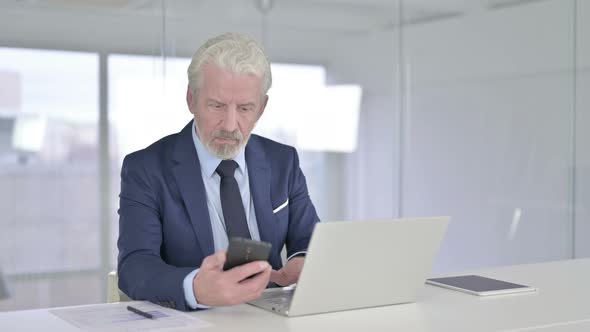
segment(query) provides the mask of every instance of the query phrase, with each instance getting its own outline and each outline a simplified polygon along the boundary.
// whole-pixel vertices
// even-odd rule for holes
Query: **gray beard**
[[[244,148],[247,143],[247,140],[243,140],[239,145],[233,146],[227,144],[223,144],[216,146],[211,142],[205,143],[205,147],[210,153],[219,158],[223,160],[234,159],[240,152]]]
[[[208,142],[202,142],[207,151],[216,157],[223,160],[234,159],[246,145],[250,137],[250,135],[244,139],[243,138],[238,145],[234,146],[226,144],[222,144],[217,146],[213,143],[214,136],[212,140]],[[200,139],[203,137],[200,132],[199,128],[196,124],[196,133]],[[222,136],[222,138],[236,138],[234,137],[230,137]]]

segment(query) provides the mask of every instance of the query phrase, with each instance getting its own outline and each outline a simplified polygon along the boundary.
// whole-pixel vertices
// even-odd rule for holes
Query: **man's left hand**
[[[297,282],[298,279],[304,264],[304,257],[295,257],[288,261],[286,265],[278,271],[274,270],[271,271],[270,280],[271,281],[281,286],[285,286],[290,285]]]

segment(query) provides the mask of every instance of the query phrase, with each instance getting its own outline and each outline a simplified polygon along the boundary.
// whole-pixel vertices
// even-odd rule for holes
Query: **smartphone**
[[[227,251],[227,257],[224,265],[223,270],[228,270],[234,267],[254,261],[267,261],[269,257],[272,246],[271,243],[236,237],[230,239]]]

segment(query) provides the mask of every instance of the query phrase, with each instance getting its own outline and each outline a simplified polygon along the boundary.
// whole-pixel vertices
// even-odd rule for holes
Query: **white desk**
[[[527,284],[539,288],[539,293],[533,293],[483,298],[426,285],[417,303],[290,318],[280,316],[246,305],[214,309],[191,313],[215,325],[202,331],[386,331],[562,331],[590,331],[590,258],[537,264],[514,266],[481,271],[477,273],[514,282]],[[49,313],[47,309],[0,313],[0,331],[76,331],[74,327]]]

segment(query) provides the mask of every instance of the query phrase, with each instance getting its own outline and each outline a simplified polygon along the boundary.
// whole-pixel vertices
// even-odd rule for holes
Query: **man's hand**
[[[269,282],[270,274],[272,269],[268,263],[264,261],[258,261],[245,264],[223,272],[223,266],[226,259],[226,251],[220,251],[212,255],[208,256],[204,259],[196,276],[193,281],[193,287],[196,298],[199,304],[210,306],[219,306],[240,304],[260,297]],[[258,273],[255,277],[248,279],[247,278]]]
[[[283,268],[277,271],[272,270],[270,276],[270,281],[271,281],[281,286],[286,286],[297,282],[298,279],[304,264],[304,257],[295,257],[290,260],[287,263]]]

